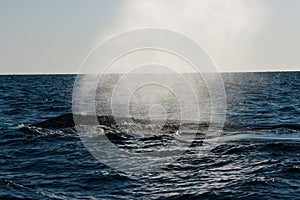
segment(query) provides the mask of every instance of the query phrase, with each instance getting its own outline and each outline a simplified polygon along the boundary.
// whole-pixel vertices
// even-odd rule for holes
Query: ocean
[[[119,170],[104,164],[94,157],[86,147],[74,128],[72,119],[72,99],[73,85],[77,75],[0,75],[0,110],[1,114],[0,135],[0,199],[214,199],[300,199],[300,72],[263,72],[258,73],[222,73],[225,88],[227,105],[225,123],[222,133],[214,147],[200,156],[202,143],[198,141],[192,143],[174,162],[164,160],[156,170],[146,169],[135,173]],[[131,151],[156,151],[160,149],[162,144],[167,145],[175,139],[169,133],[177,132],[173,126],[169,126],[167,131],[158,137],[149,137],[145,136],[136,138],[129,132],[121,131],[113,124],[106,122],[103,131],[109,130],[109,135],[114,144]],[[138,129],[135,134],[139,134]]]

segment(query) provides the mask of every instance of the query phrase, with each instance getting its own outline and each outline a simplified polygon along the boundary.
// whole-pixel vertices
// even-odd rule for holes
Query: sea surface
[[[201,149],[201,142],[192,144],[176,161],[161,163],[159,169],[153,170],[146,170],[135,174],[113,168],[105,165],[95,158],[84,145],[68,118],[72,112],[72,92],[76,75],[6,75],[0,76],[0,177],[0,199],[214,199],[300,199],[300,72],[268,72],[264,73],[226,73],[222,74],[226,91],[227,112],[224,129],[216,145],[209,151],[203,155],[199,156]],[[127,146],[140,151],[153,151],[172,140],[172,136],[165,133],[160,137],[151,137],[137,140],[131,137],[127,137],[124,131],[119,135],[120,130],[105,124],[111,135],[116,134],[115,143],[123,148]],[[40,127],[38,123],[56,117],[59,122],[52,122]],[[69,126],[63,126],[67,122]]]

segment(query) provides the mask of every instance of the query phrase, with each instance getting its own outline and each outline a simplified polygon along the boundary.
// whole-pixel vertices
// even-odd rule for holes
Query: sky
[[[155,27],[174,30],[186,35],[194,40],[202,46],[216,64],[218,70],[223,72],[242,71],[300,71],[300,65],[300,27],[299,23],[300,15],[300,1],[295,0],[165,0],[30,0],[0,0],[0,74],[9,74],[66,73],[77,73],[82,62],[93,48],[109,37],[118,33],[138,28],[149,27]]]

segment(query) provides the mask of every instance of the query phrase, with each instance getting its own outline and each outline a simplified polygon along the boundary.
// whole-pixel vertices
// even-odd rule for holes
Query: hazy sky
[[[109,36],[131,29],[145,27],[158,27],[176,30],[191,37],[203,46],[221,71],[258,71],[281,70],[300,70],[300,0],[294,0],[164,0],[33,0],[0,0],[0,73],[76,73],[82,61],[91,49]]]

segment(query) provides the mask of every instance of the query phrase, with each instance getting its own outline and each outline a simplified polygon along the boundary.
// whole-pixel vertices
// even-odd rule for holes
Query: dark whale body
[[[76,126],[75,120],[79,125],[95,125],[95,116],[89,115],[79,115],[68,113],[56,117],[50,118],[46,120],[26,126],[25,125],[19,126],[19,130],[24,132],[37,134],[47,134],[53,130],[65,130],[62,132],[70,132],[67,130],[71,130],[70,133],[76,133],[75,125]],[[125,140],[131,137],[131,136],[124,132],[119,129],[114,116],[109,115],[105,116],[97,116],[97,124],[102,126],[105,130],[111,130],[105,133],[105,134],[109,139],[114,140]],[[173,133],[177,131],[180,125],[179,121],[173,120],[168,120],[166,124],[162,127],[162,133]],[[120,117],[122,118],[117,118],[123,122],[133,122],[133,123],[146,125],[152,123],[153,121],[145,119],[135,119],[131,117]],[[202,127],[207,127],[206,125]]]
[[[84,125],[89,125],[89,122],[93,120],[94,118],[93,116],[87,115],[73,115],[72,113],[69,113],[54,117],[47,120],[37,123],[30,125],[32,126],[44,128],[67,128],[74,127],[75,125],[74,118],[79,119],[83,126]],[[114,118],[111,116],[97,116],[97,117],[99,124],[104,125],[111,125],[116,124]]]
[[[81,125],[93,125],[93,124],[95,117],[91,115],[78,115],[70,113],[69,113],[54,117],[41,122],[35,123],[29,126],[44,128],[50,128],[54,129],[65,128],[71,128],[75,126],[75,122],[74,118]],[[98,117],[97,115],[98,124],[110,127],[114,127],[118,125],[117,124],[114,116],[109,115],[103,116],[105,115],[99,115]],[[137,119],[130,117],[122,117],[118,119],[124,122],[132,122],[146,125],[154,122],[152,121],[145,119]],[[166,125],[165,123],[164,129],[171,129],[169,128],[175,129],[179,127],[180,122],[177,120],[167,120]]]
[[[35,128],[40,128],[48,130],[62,129],[66,129],[70,128],[76,132],[75,127],[75,121],[82,125],[95,125],[95,117],[90,115],[78,115],[69,113],[58,116],[48,119],[44,121],[32,124],[28,126],[20,126],[19,130],[26,132],[37,132]],[[189,121],[183,123],[178,120],[167,120],[163,127],[161,128],[162,133],[175,133],[179,128],[181,126],[191,127],[192,130],[199,130],[198,134],[203,134],[209,128],[209,123],[205,122],[201,122]],[[300,130],[300,125],[296,124],[285,124],[267,125],[253,126],[249,125],[245,126],[228,124],[225,124],[223,128],[224,131],[238,131],[261,130],[269,130],[281,128],[285,128],[289,129]],[[101,125],[105,128],[118,132],[118,123],[116,123],[115,117],[110,115],[101,115],[96,117],[98,122],[97,124]],[[155,121],[146,119],[137,119],[130,117],[123,117],[118,119],[124,122],[132,122],[136,124],[147,125],[151,123],[155,123]]]

